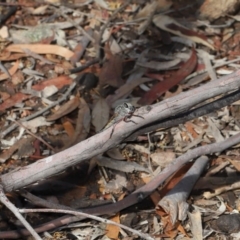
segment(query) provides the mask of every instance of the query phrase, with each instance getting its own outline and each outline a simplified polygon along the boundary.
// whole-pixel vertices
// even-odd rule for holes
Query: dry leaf
[[[70,62],[74,65],[81,59],[83,55],[86,50],[86,48],[88,45],[90,41],[90,39],[88,37],[84,36],[83,37],[79,43],[75,46],[74,51],[74,55],[70,58]],[[93,30],[89,28],[89,29],[86,30],[86,31],[92,38],[93,34]]]
[[[120,151],[119,147],[115,147],[110,149],[106,152],[106,155],[113,159],[120,160],[124,160],[125,158],[121,152]]]
[[[172,163],[172,162],[175,158],[176,156],[174,152],[166,152],[159,150],[157,151],[156,151],[150,155],[151,158],[153,162],[154,162],[159,166],[162,168],[164,168],[168,165]]]
[[[75,97],[67,102],[56,111],[55,113],[45,119],[48,121],[53,121],[58,119],[68,114],[74,110],[78,107],[80,102],[79,101],[79,97],[77,97],[79,96]]]
[[[72,84],[73,80],[68,76],[62,75],[63,76],[58,76],[58,77],[46,80],[43,81],[38,83],[38,84],[32,86],[32,89],[38,91],[40,91],[44,89],[45,87],[53,85],[59,89],[60,89],[65,86],[68,85]]]
[[[22,122],[22,126],[23,124],[28,130],[29,128],[32,132],[36,133],[36,129],[41,126],[49,126],[53,123],[46,121],[46,118],[42,116],[41,116],[39,117],[38,117],[28,121]]]
[[[115,172],[115,179],[113,179],[106,183],[105,181],[104,184],[102,191],[103,190],[105,192],[120,193],[124,187],[127,187],[128,181],[126,177],[126,174],[121,172]]]
[[[68,136],[70,137],[74,136],[75,130],[71,122],[67,121],[63,123],[63,126]]]
[[[0,30],[0,37],[3,39],[5,39],[9,38],[9,35],[7,26],[3,26]]]
[[[4,112],[7,109],[14,106],[15,104],[20,103],[29,98],[30,96],[31,95],[26,95],[20,92],[17,93],[4,101],[1,105],[0,103],[0,112]]]
[[[13,67],[8,70],[8,71],[11,76],[15,74],[18,69],[19,65],[19,61],[16,61]],[[8,74],[4,73],[0,75],[0,81],[5,80],[9,78]]]
[[[195,50],[193,48],[191,56],[178,71],[177,71],[169,78],[161,82],[156,84],[141,98],[138,103],[142,105],[146,105],[151,104],[159,97],[168,90],[170,89],[174,86],[178,84],[190,74],[196,68],[197,62],[197,55]]]
[[[119,231],[120,233],[120,228],[117,226],[111,224],[107,224],[106,229],[106,236],[111,239],[118,239]],[[113,217],[109,219],[112,221],[117,223],[121,223],[120,222],[119,214],[117,214]]]
[[[106,1],[102,0],[95,0],[95,3],[101,7],[105,9],[108,9],[108,3],[107,5]]]
[[[83,140],[87,137],[90,130],[91,117],[90,112],[88,105],[83,98],[80,98],[80,102],[79,106],[78,117],[76,123],[77,123],[76,126],[74,134],[74,136],[69,139],[69,141],[65,147],[66,148],[67,148]]]
[[[157,3],[157,1],[153,1],[149,3],[145,3],[147,4],[142,8],[144,9],[141,9],[135,17],[134,19],[143,18],[145,18],[151,15],[152,13],[152,12],[156,11]]]
[[[199,137],[197,136],[199,136],[195,130],[195,125],[190,122],[187,122],[184,124],[186,129],[188,133],[192,134],[190,135],[195,139]]]
[[[41,6],[40,6],[32,11],[31,13],[34,15],[40,15],[38,14],[42,15],[45,14],[48,7],[48,5],[43,5]]]
[[[22,49],[28,49],[33,52],[40,54],[53,54],[58,55],[67,59],[68,60],[72,57],[74,53],[66,48],[59,46],[55,45],[41,44],[14,44],[10,45],[4,50],[12,52],[24,53],[24,50]]]
[[[105,47],[106,57],[107,61],[103,64],[103,66],[99,75],[99,80],[101,85],[109,84],[111,86],[116,87],[120,87],[122,84],[123,86],[123,81],[121,77],[122,71],[122,59],[121,57],[117,55],[113,55],[110,50],[109,45],[110,44],[106,44]]]
[[[22,138],[13,144],[9,149],[2,151],[1,150],[0,158],[0,162],[3,163],[8,159],[17,151],[27,145],[28,147],[27,151],[28,149],[29,154],[25,154],[23,155],[29,157],[34,151],[34,150],[31,143],[32,143],[33,137],[30,137],[26,138]],[[30,144],[27,143],[31,142],[30,143]]]
[[[207,18],[211,20],[214,20],[220,17],[222,17],[226,15],[226,14],[230,14],[234,12],[238,9],[239,9],[239,0],[217,0],[205,0],[203,4],[200,8],[199,10],[199,14],[200,18]]]
[[[47,98],[53,95],[58,92],[58,88],[56,86],[52,85],[50,86],[48,86],[43,89],[42,94],[44,95],[41,95],[45,98]]]
[[[115,95],[111,95],[107,96],[106,100],[109,105],[113,106],[113,105],[116,101],[124,96],[127,97],[132,91],[134,89],[141,84],[145,83],[146,82],[153,80],[149,78],[136,78],[134,79],[131,80],[133,81],[127,82],[116,90],[114,94]]]
[[[150,16],[153,11],[165,11],[169,9],[171,7],[172,3],[171,1],[167,0],[155,0],[149,3],[146,2],[146,4],[143,9],[142,8],[134,18],[135,19],[142,18],[146,18]]]
[[[153,23],[158,27],[166,31],[182,37],[187,38],[197,43],[203,44],[213,50],[214,50],[214,47],[209,43],[207,38],[204,34],[200,34],[181,25],[176,21],[170,17],[165,15],[156,15],[153,19]]]
[[[92,123],[95,127],[95,131],[98,132],[104,128],[104,127],[107,123],[109,119],[110,109],[110,108],[105,99],[101,98],[100,98],[95,105],[92,111]]]
[[[163,62],[151,61],[145,63],[137,62],[137,66],[138,64],[139,66],[147,68],[156,70],[160,71],[161,70],[165,70],[173,67],[177,65],[181,62],[181,60],[176,58],[176,59],[171,60]]]

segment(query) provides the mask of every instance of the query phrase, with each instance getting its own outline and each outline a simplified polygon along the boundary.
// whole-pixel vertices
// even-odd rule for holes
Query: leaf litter
[[[202,6],[186,1],[176,1],[154,0],[150,2],[138,1],[77,1],[67,2],[53,1],[39,2],[18,0],[16,4],[18,11],[13,11],[14,5],[1,3],[2,12],[10,10],[0,29],[0,82],[1,142],[0,167],[2,175],[20,167],[24,167],[44,157],[71,147],[84,140],[94,136],[103,129],[114,112],[114,107],[125,102],[130,102],[137,108],[177,97],[182,93],[236,71],[239,67],[238,33],[233,31],[238,25],[237,5],[231,0],[225,10],[217,1],[213,1],[218,7],[216,12],[208,11],[207,6],[211,7],[211,1],[205,0]],[[101,200],[103,204],[111,200],[116,201],[131,193],[149,181],[177,157],[189,150],[212,143],[219,143],[239,132],[238,102],[234,102],[208,114],[164,129],[154,128],[150,131],[140,135],[132,144],[126,141],[117,146],[118,151],[111,151],[108,158],[102,153],[95,162],[86,161],[82,164],[76,165],[50,180],[57,180],[64,191],[44,185],[40,191],[33,186],[25,188],[38,196],[55,196],[57,204],[71,205],[71,201],[80,202],[87,197],[88,207],[93,206],[95,201]],[[213,217],[206,214],[214,211],[218,216],[233,213],[236,209],[236,205],[239,187],[237,178],[230,183],[222,181],[231,174],[237,175],[239,171],[238,160],[240,151],[235,147],[224,152],[227,158],[212,154],[207,162],[212,171],[200,164],[196,180],[203,181],[208,172],[215,176],[208,176],[209,180],[218,177],[218,185],[214,187],[210,184],[190,186],[186,181],[194,166],[188,165],[180,169],[160,187],[159,191],[155,190],[139,209],[131,209],[126,214],[130,216],[130,211],[134,212],[139,217],[128,224],[131,229],[142,230],[132,235],[109,224],[95,229],[96,225],[70,227],[65,231],[54,229],[55,233],[48,232],[53,239],[58,233],[68,239],[67,234],[82,239],[96,231],[94,238],[131,239],[137,234],[146,239],[174,238],[189,237],[196,239],[210,239],[218,234],[225,236],[228,229],[221,230],[222,224],[214,225]],[[29,221],[32,226],[41,225],[41,213],[32,213],[32,217]],[[181,178],[192,199],[183,197],[181,187]],[[28,131],[16,126],[12,128],[14,122],[9,119],[21,122]],[[15,202],[24,199],[15,193],[10,198]],[[122,212],[111,219],[121,224]],[[88,189],[78,196],[75,191],[80,187]],[[5,209],[5,218],[1,218],[4,225],[10,217]],[[210,207],[203,197],[215,199]],[[224,200],[229,208],[218,209]],[[175,196],[173,191],[178,191],[176,199],[172,200],[168,194]],[[95,79],[86,77],[82,78],[83,74],[92,74]],[[159,202],[168,201],[169,209]],[[51,146],[54,152],[45,145],[44,140]],[[229,201],[230,193],[234,195],[233,200]],[[196,108],[207,103],[202,101]],[[115,131],[121,131],[116,124]],[[210,189],[213,193],[203,192]],[[29,131],[36,135],[29,136]],[[63,164],[68,158],[63,157]],[[219,98],[206,100],[210,102]],[[203,21],[199,16],[206,17]],[[220,172],[218,166],[223,166]],[[179,216],[185,216],[185,221]]]

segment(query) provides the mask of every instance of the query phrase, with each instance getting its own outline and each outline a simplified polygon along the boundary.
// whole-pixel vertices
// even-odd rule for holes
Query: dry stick
[[[93,219],[100,222],[117,226],[124,229],[137,235],[144,239],[151,240],[155,240],[147,234],[142,233],[126,226],[115,222],[110,220],[105,219],[100,217],[94,216],[86,213],[74,211],[67,210],[51,209],[19,209],[19,212],[24,213],[43,212],[60,213],[71,214],[77,216],[83,216],[87,218]]]
[[[235,74],[224,78],[220,79],[217,81],[213,81],[201,87],[179,95],[175,97],[166,100],[161,103],[152,106],[152,110],[145,115],[145,119],[138,119],[134,121],[136,122],[140,121],[137,125],[129,123],[125,124],[125,128],[121,130],[120,134],[116,131],[112,138],[108,140],[109,134],[107,130],[97,136],[88,139],[69,149],[33,164],[25,167],[25,172],[19,171],[14,173],[14,177],[15,181],[10,181],[14,189],[17,180],[21,184],[17,187],[22,187],[35,181],[51,175],[63,170],[67,167],[100,153],[119,143],[124,138],[124,134],[128,134],[135,129],[144,125],[151,121],[157,120],[162,114],[162,117],[167,117],[171,115],[172,111],[178,113],[186,108],[194,106],[194,104],[212,97],[227,91],[231,90],[239,86],[239,80],[237,80],[239,72]],[[223,85],[228,83],[225,88],[221,88],[217,85],[219,84]],[[35,170],[27,172],[30,167],[35,167]],[[116,128],[119,129],[123,124],[120,122]],[[196,92],[200,93],[198,99],[196,99]],[[44,169],[46,169],[48,173],[43,174]],[[2,178],[7,180],[6,175],[3,175]],[[213,92],[210,91],[211,87],[213,88]],[[11,190],[12,186],[7,190]],[[64,158],[67,162],[63,161]],[[99,137],[105,137],[105,139]],[[31,180],[31,174],[33,177]]]
[[[201,106],[173,117],[155,122],[145,126],[139,129],[126,138],[125,141],[132,141],[136,140],[138,136],[147,132],[151,132],[157,130],[155,129],[164,128],[169,128],[191,120],[196,118],[210,113],[220,109],[233,103],[234,102],[238,101],[240,98],[240,91],[238,90],[236,91],[231,93],[221,98],[214,101]]]
[[[27,121],[32,119],[38,116],[43,114],[45,112],[54,107],[63,101],[66,100],[69,95],[74,88],[75,88],[76,84],[75,82],[73,83],[72,83],[66,92],[60,99],[55,102],[51,104],[47,107],[33,114],[21,119],[21,122]],[[5,136],[19,126],[15,123],[16,124],[13,124],[1,133],[0,136],[1,139],[5,137]]]
[[[28,199],[29,201],[35,205],[48,208],[53,208],[65,210],[70,210],[74,211],[75,209],[72,208],[61,204],[53,203],[51,202],[36,196],[25,190],[22,190],[19,192],[21,196]]]
[[[191,160],[196,158],[200,156],[216,153],[221,152],[239,143],[240,143],[240,133],[237,134],[223,141],[216,143],[214,143],[196,148],[192,150],[189,150],[188,152],[177,158],[170,164],[158,175],[154,178],[146,185],[142,187],[140,191],[151,191],[156,185],[156,183],[159,184],[163,183],[165,180],[175,172],[179,170],[183,165],[187,163]]]
[[[92,214],[102,214],[109,213],[118,212],[124,208],[128,207],[137,202],[133,201],[140,201],[147,197],[150,194],[161,184],[169,177],[174,173],[180,169],[183,165],[196,158],[205,155],[221,152],[239,143],[240,143],[240,133],[239,133],[221,142],[211,144],[199,147],[189,151],[181,156],[177,158],[147,184],[142,187],[138,189],[128,196],[122,200],[114,204],[99,206],[101,207],[95,207],[87,209],[84,209],[84,212]]]
[[[2,186],[0,184],[0,201],[13,213],[26,228],[36,240],[40,240],[42,239],[35,231],[25,219],[20,213],[16,207],[9,201],[4,193]]]
[[[169,177],[175,172],[179,170],[183,165],[187,163],[191,160],[207,154],[212,154],[217,152],[221,152],[239,143],[240,141],[240,133],[221,142],[203,146],[188,151],[188,152],[177,158],[170,164],[161,172],[148,183],[142,187],[141,187],[125,198],[121,200],[116,203],[106,205],[98,206],[91,208],[80,210],[88,214],[100,215],[119,212],[123,209],[128,207],[142,200],[148,196],[161,184]],[[79,218],[71,216],[63,216],[40,226],[35,229],[37,232],[41,232],[50,230],[54,228],[74,222],[79,220]],[[10,231],[0,232],[0,238],[18,238],[22,236],[22,235],[27,236],[28,232],[24,229],[17,231]]]
[[[29,165],[1,176],[2,183],[5,191],[10,191],[18,189],[33,183],[42,179],[47,178],[63,171],[67,168],[104,152],[120,143],[124,139],[139,128],[156,121],[162,119],[179,114],[195,106],[195,105],[208,99],[233,90],[240,87],[240,70],[239,70],[232,74],[210,82],[192,90],[185,92],[156,104],[138,109],[135,114],[144,117],[144,119],[133,116],[131,119],[138,124],[130,122],[125,123],[124,121],[120,122],[115,128],[113,136],[109,138],[112,128],[112,127],[81,142],[70,148]]]

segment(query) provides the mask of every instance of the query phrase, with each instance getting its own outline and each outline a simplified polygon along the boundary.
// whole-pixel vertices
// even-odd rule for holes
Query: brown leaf
[[[88,37],[84,36],[83,37],[81,40],[74,49],[74,55],[70,58],[70,62],[74,65],[81,59],[85,51],[88,44],[89,44],[90,40]],[[93,31],[90,27],[86,32],[92,37],[93,33]]]
[[[181,25],[176,21],[170,17],[165,15],[161,15],[156,15],[153,19],[153,23],[158,27],[168,32],[170,32],[176,35],[187,38],[197,43],[203,44],[204,45],[214,50],[214,48],[208,41],[207,37],[203,34],[198,33],[185,27]]]
[[[110,51],[109,44],[106,44],[105,46],[106,58],[108,60],[104,63],[99,75],[99,80],[101,85],[103,85],[107,84],[114,87],[118,87],[122,85],[123,85],[123,81],[121,77],[122,69],[122,61],[121,57],[117,55],[113,55]]]
[[[70,85],[72,83],[72,79],[70,77],[63,75],[62,76],[58,76],[58,77],[46,80],[39,83],[33,86],[32,85],[32,89],[37,90],[35,91],[40,91],[44,89],[45,87],[53,85],[59,89],[60,89],[65,86],[68,85]]]
[[[187,132],[191,134],[191,136],[195,139],[199,136],[194,128],[194,124],[190,123],[192,122],[187,122],[183,125],[185,125]]]
[[[18,70],[12,77],[12,83],[15,85],[17,85],[23,82],[24,82],[25,78],[23,72],[20,70]]]
[[[78,115],[77,123],[74,135],[69,141],[65,148],[67,148],[85,139],[87,136],[90,130],[91,117],[90,112],[88,105],[83,98],[80,98],[80,101]]]
[[[134,89],[141,84],[145,83],[146,82],[153,80],[149,78],[136,78],[131,81],[132,82],[127,82],[117,89],[113,95],[109,95],[106,99],[106,101],[108,104],[108,105],[112,106],[114,102],[121,98],[121,97],[125,96],[125,97],[129,95],[132,91]]]
[[[100,131],[107,123],[109,119],[110,109],[110,108],[105,99],[101,98],[100,98],[94,106],[93,110],[92,111],[92,123],[95,127],[96,132]]]
[[[74,110],[79,106],[79,97],[76,97],[67,102],[62,106],[52,115],[46,118],[47,121],[53,121],[58,119],[68,114]]]
[[[75,131],[73,126],[71,122],[67,121],[63,123],[63,126],[68,136],[70,137],[74,136]]]
[[[0,105],[0,112],[2,112],[7,109],[14,106],[14,105],[23,101],[29,98],[30,96],[31,95],[26,95],[22,93],[19,92],[7,99],[1,104]]]
[[[10,94],[6,92],[1,92],[0,90],[0,96],[2,100],[3,101],[4,101],[12,96]]]
[[[115,226],[111,224],[107,224],[106,229],[106,236],[111,239],[118,239],[119,231],[120,233],[120,228],[117,226]],[[110,219],[110,220],[117,223],[121,223],[120,222],[119,214],[117,214]]]
[[[17,60],[19,59],[28,56],[24,53],[12,53],[8,51],[3,51],[1,52],[0,53],[0,60],[3,61],[8,61]]]
[[[20,62],[16,61],[13,67],[8,70],[8,71],[11,76],[17,71],[19,64],[19,63]],[[8,79],[10,77],[5,73],[4,73],[0,75],[0,81]]]
[[[42,5],[44,6],[40,6],[35,9],[31,11],[31,14],[36,15],[42,15],[46,13],[48,6],[49,5]]]
[[[20,158],[23,157],[28,157],[32,154],[34,153],[34,149],[32,145],[33,137],[29,137],[25,138],[22,138],[20,139],[16,142],[8,149],[2,152],[1,151],[0,158],[0,162],[3,163],[8,159],[16,152],[17,152],[15,155]]]
[[[179,83],[191,73],[195,68],[197,64],[197,57],[196,52],[193,48],[192,53],[188,61],[171,77],[161,82],[156,84],[140,99],[138,103],[144,105],[152,104],[155,100],[168,90]]]

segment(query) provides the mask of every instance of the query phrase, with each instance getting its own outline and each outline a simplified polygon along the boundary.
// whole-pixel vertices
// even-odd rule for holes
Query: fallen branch
[[[240,91],[238,90],[233,92],[232,92],[216,100],[201,106],[197,108],[195,108],[183,113],[176,116],[161,120],[142,127],[135,132],[133,133],[124,140],[127,141],[132,141],[136,140],[139,136],[147,132],[151,132],[156,130],[155,129],[165,128],[170,128],[194,119],[208,114],[218,110],[231,104],[239,100],[240,100]]]
[[[133,132],[142,127],[153,122],[172,116],[178,115],[179,114],[210,98],[235,90],[240,87],[240,69],[234,73],[216,80],[210,82],[198,88],[185,92],[156,104],[138,109],[135,114],[143,117],[143,119],[134,116],[131,118],[134,122],[120,122],[112,127],[81,142],[70,148],[58,153],[38,161],[34,163],[1,176],[1,180],[5,191],[12,191],[26,186],[35,182],[52,176],[63,171],[67,168],[104,152],[120,143],[122,141]],[[111,138],[109,137],[114,126],[114,132]]]

